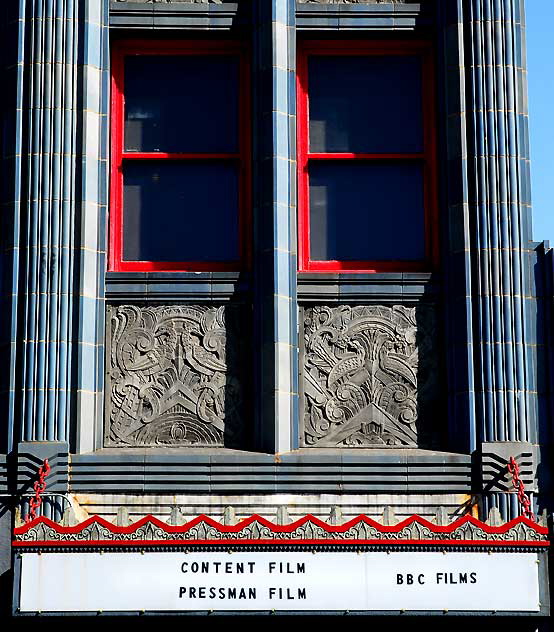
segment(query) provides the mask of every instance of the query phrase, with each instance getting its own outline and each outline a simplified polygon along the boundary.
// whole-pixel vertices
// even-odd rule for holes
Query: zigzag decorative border
[[[534,546],[548,546],[548,528],[537,524],[522,516],[500,526],[491,526],[468,515],[460,518],[445,526],[436,525],[417,515],[408,518],[393,526],[385,526],[365,515],[361,515],[339,526],[330,525],[312,515],[308,515],[288,525],[277,525],[258,515],[253,515],[233,525],[224,525],[205,515],[201,515],[182,525],[175,526],[169,525],[153,516],[149,515],[126,527],[117,526],[96,515],[75,526],[63,526],[41,516],[28,524],[14,529],[14,548],[76,546],[83,547],[197,545],[291,545],[316,544],[371,545],[425,545]]]

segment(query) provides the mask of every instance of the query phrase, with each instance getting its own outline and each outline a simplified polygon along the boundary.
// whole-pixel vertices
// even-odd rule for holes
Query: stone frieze
[[[304,401],[303,442],[305,446],[324,447],[419,446],[420,424],[420,412],[433,396],[436,386],[436,373],[434,344],[435,330],[434,310],[430,306],[376,305],[348,306],[350,305],[309,307],[304,309],[304,347],[302,364]]]
[[[107,399],[105,446],[236,446],[240,432],[242,396],[238,362],[238,306],[171,305],[142,307],[137,305],[108,306]]]

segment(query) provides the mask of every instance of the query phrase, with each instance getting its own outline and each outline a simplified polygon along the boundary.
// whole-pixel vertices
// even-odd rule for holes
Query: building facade
[[[501,544],[514,555],[524,550],[544,566],[551,503],[553,258],[549,244],[532,242],[523,0],[324,1],[240,0],[236,3],[128,0],[12,0],[2,7],[3,100],[1,382],[0,472],[3,604],[7,616],[21,617],[50,609],[21,605],[33,568],[24,555],[49,554],[56,539],[71,562],[70,539],[94,551],[123,533],[137,550],[155,541],[164,551],[199,523],[206,532],[195,536],[207,548],[227,533],[282,553],[291,542],[267,544],[285,531],[306,550],[331,536],[369,549],[383,536],[407,559],[410,546],[430,554],[432,540],[462,540],[468,552]],[[548,625],[547,570],[533,580],[541,594],[539,608],[441,607],[313,607],[304,613],[425,614],[432,627],[437,614],[476,615],[484,626],[495,610],[507,626],[510,614],[528,614],[522,626]],[[535,517],[525,519],[507,466],[514,457]],[[46,475],[35,522],[25,523],[40,468]],[[164,608],[115,605],[106,612],[159,616]],[[250,608],[258,614],[303,611],[280,602],[274,609]],[[48,614],[93,612],[62,605]],[[182,607],[187,612],[226,611],[214,606]],[[375,530],[360,536],[362,523]]]

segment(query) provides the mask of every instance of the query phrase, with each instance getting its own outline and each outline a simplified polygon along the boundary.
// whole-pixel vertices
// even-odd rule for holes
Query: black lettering
[[[300,573],[305,573],[305,563],[298,563],[297,566],[297,572]]]
[[[299,588],[298,591],[298,598],[301,599],[306,599],[306,588]]]
[[[403,575],[401,574],[397,574],[397,585],[403,584]]]
[[[424,578],[424,574],[419,574],[418,577],[418,583],[422,585],[425,584]]]
[[[269,598],[272,599],[274,598],[276,592],[276,588],[272,587],[270,587],[269,590]]]
[[[450,583],[452,584],[456,584],[459,583],[455,580],[454,575],[453,573],[450,573]]]
[[[199,594],[199,598],[204,599],[206,595],[205,593],[206,589],[205,587],[200,587],[198,588]]]
[[[256,589],[254,588],[249,588],[249,599],[256,599]]]
[[[413,575],[409,573],[406,576],[406,584],[410,585],[413,584]]]
[[[187,566],[188,568],[188,562],[183,562],[182,567],[181,565],[181,570],[183,573],[187,573],[188,571]]]
[[[209,571],[209,562],[202,562],[201,568],[201,572],[204,573],[208,573]]]
[[[179,598],[182,598],[186,593],[186,587],[181,586],[179,590]]]
[[[216,573],[219,573],[219,568],[221,564],[221,562],[213,562],[213,564],[215,568]]]
[[[199,565],[197,562],[193,562],[191,565],[191,570],[193,573],[197,573],[199,569]]]
[[[244,573],[244,563],[240,562],[237,562],[236,567],[236,572],[239,573]]]
[[[233,572],[232,567],[232,562],[226,562],[225,565],[225,572],[227,573],[231,573]]]
[[[477,579],[476,574],[477,576],[476,572],[472,572],[471,574],[470,572],[470,583],[473,584],[477,583]]]
[[[436,583],[438,584],[442,582],[440,581],[443,581],[444,574],[442,573],[436,573]]]
[[[216,591],[215,587],[210,587],[210,599],[214,599],[216,596]]]
[[[250,573],[253,573],[254,569],[255,562],[248,562],[248,564],[250,568]]]
[[[466,584],[467,582],[467,573],[460,573],[459,576],[460,583]]]
[[[228,597],[231,598],[236,599],[236,588],[229,588],[228,593]]]
[[[189,587],[189,592],[190,598],[196,598],[196,587]]]
[[[269,562],[269,572],[272,573],[274,571],[276,564],[275,562]]]
[[[219,589],[219,599],[225,599],[226,595],[225,593],[225,589],[221,587]]]
[[[244,588],[241,588],[239,594],[239,599],[246,599],[246,593]]]

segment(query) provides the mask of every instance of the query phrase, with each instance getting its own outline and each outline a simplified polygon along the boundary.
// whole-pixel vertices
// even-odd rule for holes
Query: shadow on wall
[[[538,431],[540,439],[539,449],[540,453],[537,468],[537,477],[540,482],[541,493],[538,499],[538,513],[545,509],[551,514],[554,508],[554,492],[552,484],[552,452],[554,440],[553,434],[554,430],[554,251],[548,241],[540,243],[535,249],[534,272],[535,289],[537,301],[536,308],[536,363],[535,376],[537,396]]]

